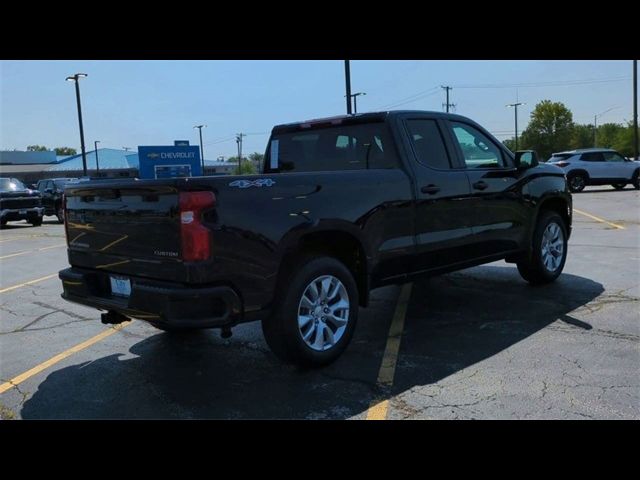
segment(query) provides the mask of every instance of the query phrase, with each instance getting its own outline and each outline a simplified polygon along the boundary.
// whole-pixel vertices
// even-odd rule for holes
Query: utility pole
[[[203,127],[207,127],[207,125],[198,125],[193,127],[195,128],[193,129],[199,129],[200,148],[201,158],[201,165],[202,171],[201,175],[204,176],[205,168],[204,159],[203,146],[202,133],[202,129]]]
[[[72,76],[67,77],[66,81],[75,81],[75,86],[77,105],[79,123],[79,127],[81,140],[81,148],[83,163],[83,176],[87,176],[87,168],[86,153],[84,139],[83,125],[81,107],[80,93],[79,86],[79,78],[86,77],[89,75],[82,73],[77,73]]]
[[[98,149],[97,144],[101,142],[99,141],[94,141],[95,152],[96,158],[96,176],[99,176],[99,166]]]
[[[455,104],[450,103],[449,98],[449,93],[451,89],[452,91],[452,87],[448,86],[442,86],[440,87],[446,91],[446,103],[442,105],[444,106],[442,107],[446,107],[446,112],[449,113],[450,109],[450,107],[455,107]]]
[[[527,104],[523,102],[517,102],[515,103],[505,105],[508,107],[514,107],[515,115],[515,149],[517,152],[518,148],[518,106]]]
[[[347,114],[350,115],[352,114],[351,97],[352,99],[351,90],[350,67],[350,61],[345,59],[345,76],[346,90]]]
[[[633,111],[634,119],[633,123],[634,135],[634,160],[640,160],[639,153],[640,145],[639,147],[638,130],[638,89],[637,66],[637,60],[633,60]]]
[[[242,147],[243,137],[247,135],[242,133],[238,133],[236,136],[236,141],[238,149],[238,171],[239,175],[241,173],[242,157]]]

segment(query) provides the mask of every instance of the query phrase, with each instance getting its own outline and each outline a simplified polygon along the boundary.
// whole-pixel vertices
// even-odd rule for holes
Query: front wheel
[[[35,227],[39,227],[41,226],[43,221],[43,217],[34,217],[34,218],[29,220],[29,224],[30,223]]]
[[[561,273],[565,265],[567,252],[567,233],[564,221],[556,212],[546,211],[540,215],[532,240],[531,250],[527,260],[516,263],[518,270],[523,279],[533,285],[545,284],[554,281]]]
[[[279,282],[275,308],[271,316],[262,322],[263,333],[270,348],[283,361],[306,367],[318,367],[326,365],[337,359],[347,347],[353,334],[357,320],[359,300],[358,290],[353,276],[343,263],[334,258],[325,256],[311,256],[299,260],[285,280]]]
[[[640,190],[640,176],[639,172],[636,171],[633,177],[632,182],[633,185],[635,189]]]

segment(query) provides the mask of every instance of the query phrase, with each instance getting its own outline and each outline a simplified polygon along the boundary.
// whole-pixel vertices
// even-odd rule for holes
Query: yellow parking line
[[[574,208],[573,211],[580,214],[597,221],[611,226],[617,229],[625,229],[625,227],[608,221],[583,211]]]
[[[75,346],[70,348],[59,354],[21,374],[0,385],[0,394],[5,392],[18,385],[33,376],[39,373],[53,365],[78,352],[104,339],[120,330],[132,322],[127,321],[106,330],[95,336]]]
[[[412,290],[412,282],[404,285],[400,293],[390,328],[381,366],[379,372],[377,382],[378,386],[385,388],[391,387],[393,383],[402,334],[407,310]],[[377,399],[372,402],[367,413],[366,420],[385,420],[387,415],[389,403],[388,399]]]
[[[50,275],[33,280],[19,284],[4,288],[5,289],[0,289],[0,294],[8,292],[19,288],[37,283],[43,281],[53,278],[58,276],[58,272]]]
[[[13,257],[31,253],[39,251],[50,250],[48,249],[59,248],[67,245],[65,244],[58,244],[60,245],[55,245],[47,247],[30,250],[19,252],[16,253],[3,256],[0,257],[0,260]]]

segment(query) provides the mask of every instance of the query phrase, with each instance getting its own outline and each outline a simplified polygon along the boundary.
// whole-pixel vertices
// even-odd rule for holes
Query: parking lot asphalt
[[[353,342],[339,361],[321,370],[306,371],[280,363],[268,349],[258,323],[239,325],[230,339],[222,339],[216,329],[177,335],[164,333],[138,320],[117,329],[101,325],[98,311],[63,301],[57,272],[67,266],[64,227],[49,216],[41,228],[14,221],[0,231],[0,417],[4,419],[121,418],[446,419],[639,419],[640,411],[640,192],[629,187],[619,192],[608,187],[592,187],[574,196],[574,226],[564,273],[554,284],[535,288],[522,281],[514,265],[498,262],[402,286],[391,286],[373,291],[370,308],[362,309]]]

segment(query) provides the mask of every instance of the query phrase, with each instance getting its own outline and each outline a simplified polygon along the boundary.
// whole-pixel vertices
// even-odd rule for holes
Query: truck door
[[[468,204],[474,214],[473,225],[474,238],[471,252],[475,258],[516,250],[522,245],[529,219],[518,183],[521,173],[515,167],[512,160],[494,140],[473,125],[460,121],[450,121],[448,122],[460,161],[464,166],[471,187],[472,201]]]
[[[472,238],[472,213],[469,208],[470,190],[465,171],[454,166],[450,142],[446,141],[442,130],[443,126],[439,120],[425,116],[408,116],[403,120],[410,166],[414,173],[416,185],[415,218],[416,257],[411,266],[411,272],[418,273],[458,263],[468,259],[468,247]]]

